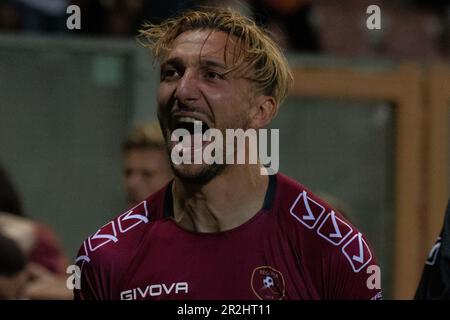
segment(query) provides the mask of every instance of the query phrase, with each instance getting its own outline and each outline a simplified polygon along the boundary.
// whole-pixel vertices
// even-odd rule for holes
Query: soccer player
[[[172,179],[173,175],[170,167],[163,136],[160,128],[157,122],[153,122],[140,125],[134,128],[128,135],[123,145],[123,181],[128,203],[130,207],[142,201],[149,195],[160,189]]]
[[[379,286],[371,280],[377,269],[375,257],[365,237],[341,215],[299,183],[281,174],[263,175],[262,164],[176,163],[171,162],[175,177],[168,185],[104,225],[81,245],[76,262],[81,270],[81,289],[75,289],[75,299],[376,299],[382,297]],[[171,139],[176,129],[186,129],[190,134],[188,141],[196,139],[193,123],[202,123],[202,130],[215,128],[223,132],[227,129],[262,129],[275,117],[293,79],[287,61],[274,41],[251,20],[233,11],[217,8],[186,12],[159,25],[146,26],[142,32],[154,54],[161,62],[160,83],[157,94],[159,120],[169,152],[178,144]],[[197,153],[199,148],[189,148],[183,141],[183,153]],[[201,146],[202,151],[210,146],[205,141]]]
[[[447,206],[443,227],[440,234],[436,242],[433,246],[430,252],[424,268],[420,282],[415,295],[416,300],[450,300],[450,199]]]

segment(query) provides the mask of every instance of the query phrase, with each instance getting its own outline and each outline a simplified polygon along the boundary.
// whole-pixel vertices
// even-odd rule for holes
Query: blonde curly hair
[[[235,45],[232,64],[228,71],[236,70],[243,66],[249,66],[252,70],[250,80],[256,83],[256,87],[263,93],[274,97],[279,106],[287,95],[290,87],[293,82],[293,76],[288,63],[280,48],[271,37],[268,31],[256,25],[254,21],[231,9],[211,7],[204,7],[194,10],[189,10],[174,18],[169,19],[159,24],[145,24],[139,32],[138,38],[144,46],[150,49],[160,63],[169,51],[175,39],[181,34],[188,31],[201,30],[222,31],[228,35],[225,53],[231,36],[235,38],[240,46]]]

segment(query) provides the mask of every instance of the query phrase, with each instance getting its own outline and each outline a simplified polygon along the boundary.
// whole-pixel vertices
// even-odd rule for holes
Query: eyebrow
[[[222,63],[214,60],[208,59],[200,59],[200,66],[203,67],[217,67],[222,69],[226,69],[226,66]],[[176,57],[168,59],[161,64],[161,69],[169,65],[177,67],[179,67],[183,65],[183,61],[179,58]]]
[[[179,58],[175,58],[177,57],[173,58],[172,58],[165,61],[161,64],[161,69],[162,69],[167,66],[170,65],[177,67],[179,67],[183,65],[182,60]]]
[[[226,69],[226,66],[222,63],[214,60],[206,59],[201,59],[200,61],[200,65],[204,67],[218,67],[224,69]]]

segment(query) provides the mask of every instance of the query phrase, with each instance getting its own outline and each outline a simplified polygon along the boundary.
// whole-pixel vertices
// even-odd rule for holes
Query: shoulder
[[[285,176],[281,175],[278,180],[280,182],[281,196],[278,210],[283,219],[290,221],[289,225],[293,226],[291,231],[297,234],[301,241],[307,241],[308,245],[314,244],[318,246],[323,250],[329,250],[332,252],[340,252],[349,255],[347,252],[357,248],[360,243],[367,254],[367,261],[373,256],[366,238],[347,218],[332,206],[305,187],[299,183]]]
[[[115,261],[118,256],[122,258],[131,252],[129,248],[133,246],[136,242],[140,241],[142,237],[155,221],[161,218],[165,192],[166,188],[164,188],[133,207],[126,210],[102,226],[94,233],[89,236],[82,244],[77,254],[76,263],[79,264],[80,262],[89,263],[93,260],[97,263],[103,263],[107,264],[111,259]]]
[[[290,213],[287,215],[282,215],[287,219],[294,219],[308,229],[314,229],[323,217],[325,213],[333,211],[336,212],[330,205],[316,195],[303,185],[291,178],[281,174],[277,174],[277,185],[276,204],[278,211]]]
[[[300,259],[313,275],[319,278],[329,277],[329,281],[338,274],[349,282],[356,281],[363,283],[363,290],[369,273],[377,263],[369,242],[366,238],[347,218],[325,201],[299,183],[281,174],[278,178],[279,189],[277,214],[287,230],[286,234],[295,245]],[[329,275],[323,274],[323,270],[331,270]],[[369,290],[367,298],[374,292]]]
[[[152,227],[156,221],[162,217],[162,210],[166,187],[135,206],[127,210],[105,224],[83,242],[78,252],[75,263],[79,271],[76,276],[79,280],[79,287],[74,287],[74,296],[76,300],[95,299],[118,299],[115,294],[120,286],[122,277],[133,260],[133,256],[142,241],[144,236],[150,232]]]

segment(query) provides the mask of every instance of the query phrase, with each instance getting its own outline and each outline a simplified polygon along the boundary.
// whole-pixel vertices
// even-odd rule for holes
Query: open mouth
[[[172,149],[176,148],[176,152],[184,157],[188,157],[191,160],[186,163],[201,163],[203,158],[203,152],[206,146],[211,142],[208,138],[204,139],[204,133],[211,127],[203,121],[195,117],[188,116],[182,115],[184,116],[177,116],[173,117],[170,123],[169,128],[173,138],[174,132],[177,140],[182,136],[181,142],[172,140]],[[175,132],[180,129],[184,129],[184,132]],[[187,131],[188,135],[185,135]]]
[[[188,117],[182,116],[184,117],[178,117],[174,119],[171,123],[170,128],[171,132],[172,132],[178,129],[184,129],[188,131],[190,135],[198,134],[201,133],[202,135],[210,128],[209,125],[202,121],[198,119],[192,117]]]

